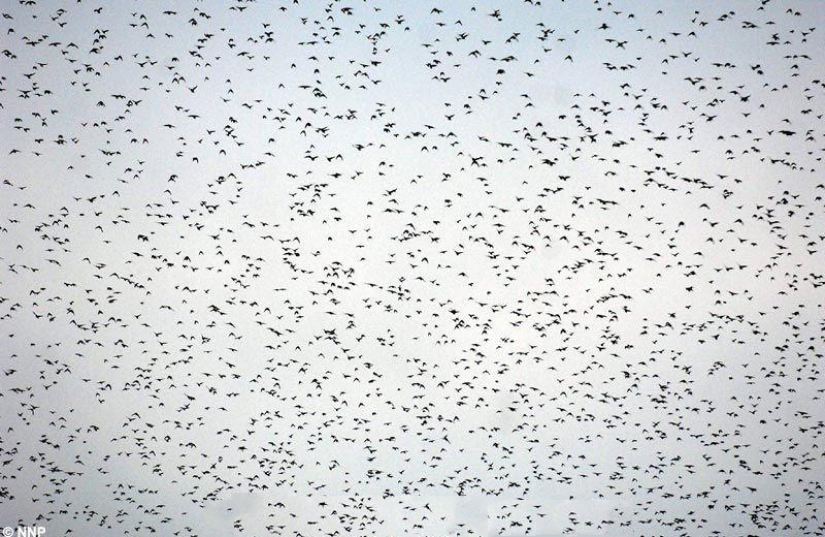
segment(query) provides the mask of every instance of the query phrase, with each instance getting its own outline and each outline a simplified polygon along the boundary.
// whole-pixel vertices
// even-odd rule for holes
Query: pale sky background
[[[822,535],[823,527],[823,324],[825,223],[822,121],[825,80],[822,6],[815,2],[177,2],[38,2],[0,6],[0,427],[0,527],[42,525],[50,536],[445,535]]]

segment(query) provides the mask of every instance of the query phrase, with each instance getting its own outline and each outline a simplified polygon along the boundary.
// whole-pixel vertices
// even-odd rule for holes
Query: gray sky
[[[822,179],[823,11],[812,2],[276,2],[108,3],[40,2],[0,7],[0,275],[0,527],[43,526],[49,535],[285,535],[822,535],[822,404],[824,185]]]

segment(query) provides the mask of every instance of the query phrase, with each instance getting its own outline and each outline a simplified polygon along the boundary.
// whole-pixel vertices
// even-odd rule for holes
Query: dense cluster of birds
[[[203,536],[485,535],[543,536],[567,534],[724,536],[825,535],[825,361],[825,169],[822,9],[786,2],[489,1],[61,2],[22,0],[0,5],[0,527],[45,526],[48,535]]]

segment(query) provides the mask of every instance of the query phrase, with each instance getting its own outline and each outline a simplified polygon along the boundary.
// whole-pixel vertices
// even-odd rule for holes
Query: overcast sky
[[[823,535],[823,306],[825,277],[822,154],[824,11],[814,2],[213,2],[40,2],[0,6],[0,528],[41,525],[49,536],[440,535]]]

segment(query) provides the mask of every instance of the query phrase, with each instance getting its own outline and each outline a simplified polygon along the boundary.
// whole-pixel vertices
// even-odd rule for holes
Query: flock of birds
[[[825,534],[825,376],[825,183],[822,179],[825,40],[816,26],[825,15],[815,4],[764,0],[732,3],[531,0],[474,2],[333,1],[119,2],[20,0],[0,7],[0,527],[42,526],[48,535],[201,536],[487,535],[794,536]]]

